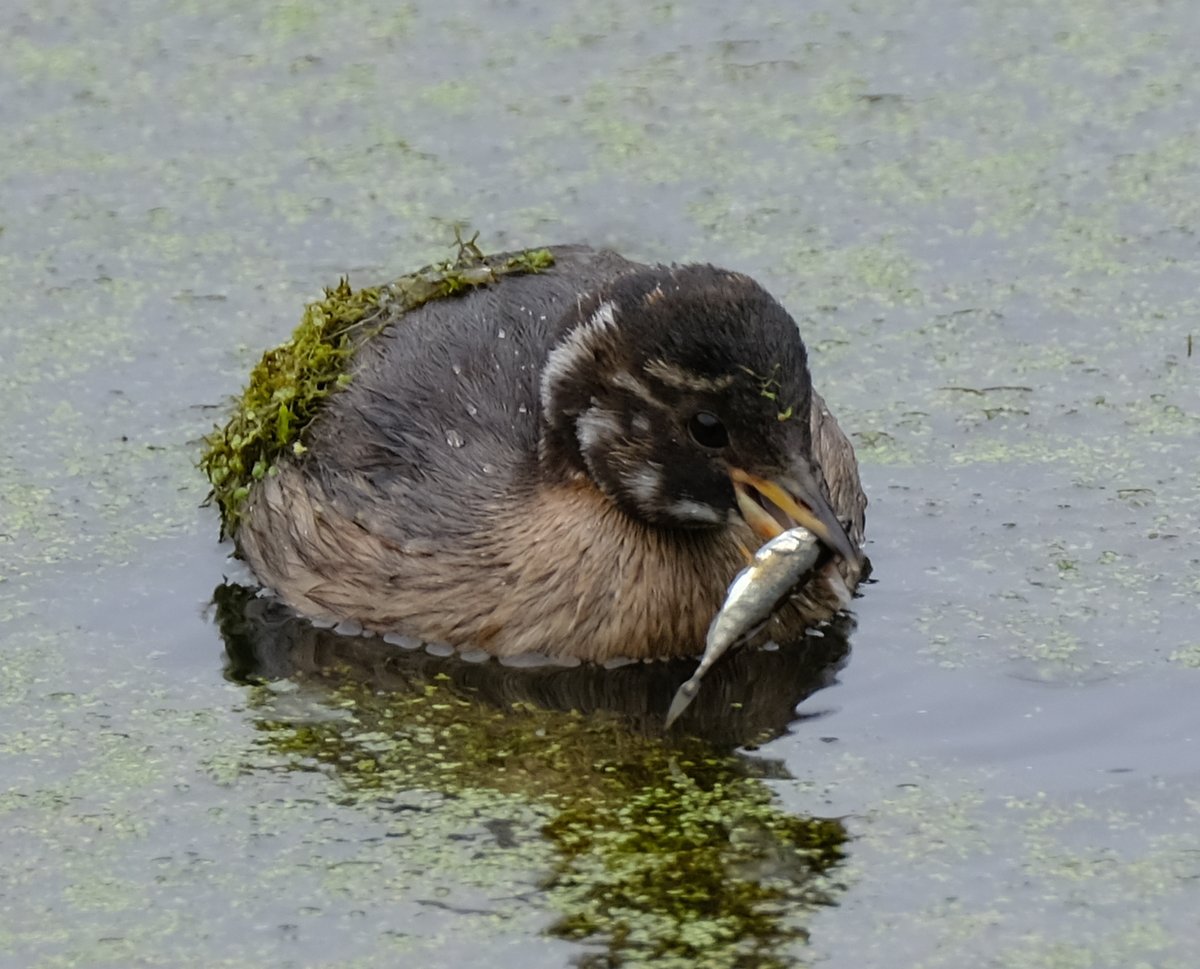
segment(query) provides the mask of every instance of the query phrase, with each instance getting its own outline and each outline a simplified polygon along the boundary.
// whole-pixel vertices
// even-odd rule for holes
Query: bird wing
[[[814,459],[822,470],[832,506],[837,516],[847,527],[848,536],[855,545],[861,545],[864,537],[866,498],[860,480],[857,462],[852,445],[838,424],[822,397],[814,391],[810,421]]]

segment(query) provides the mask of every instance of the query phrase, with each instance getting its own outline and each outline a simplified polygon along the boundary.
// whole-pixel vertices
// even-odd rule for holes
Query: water
[[[1190,967],[1200,958],[1200,717],[1196,713],[1200,417],[1196,227],[1200,220],[1196,13],[1188,3],[834,3],[477,5],[65,3],[1,13],[0,354],[7,447],[0,449],[0,809],[6,865],[0,880],[0,965],[559,966],[598,961],[669,965],[701,951],[712,965]],[[860,449],[876,582],[856,604],[857,628],[812,638],[813,648],[749,656],[691,727],[706,740],[662,739],[655,726],[681,676],[669,669],[508,669],[298,626],[266,599],[243,599],[194,463],[198,445],[263,349],[285,337],[322,284],[376,282],[447,254],[457,220],[476,226],[487,249],[585,239],[645,260],[707,259],[754,274],[792,309],[811,348],[816,382]],[[719,898],[724,922],[663,901],[677,871]],[[695,823],[694,848],[672,838]]]

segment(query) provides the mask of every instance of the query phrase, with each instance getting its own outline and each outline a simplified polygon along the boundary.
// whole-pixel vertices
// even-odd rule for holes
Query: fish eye
[[[693,440],[702,447],[710,449],[718,449],[726,447],[729,442],[728,433],[722,421],[715,415],[707,411],[699,411],[692,416],[688,424],[688,431]]]

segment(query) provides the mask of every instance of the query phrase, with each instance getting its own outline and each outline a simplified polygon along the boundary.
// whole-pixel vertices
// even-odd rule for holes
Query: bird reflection
[[[376,690],[400,694],[418,693],[436,678],[459,696],[492,708],[507,708],[523,702],[550,711],[615,714],[630,729],[649,735],[663,734],[664,714],[677,688],[694,670],[695,660],[637,662],[611,669],[589,663],[571,667],[512,668],[490,658],[482,662],[467,662],[459,655],[437,656],[422,648],[407,650],[376,637],[350,636],[313,625],[274,598],[260,596],[252,589],[232,583],[219,586],[214,593],[217,621],[225,643],[227,675],[236,682],[259,682],[290,678],[335,682],[348,678]],[[736,649],[712,669],[699,696],[674,729],[724,749],[757,745],[785,733],[793,722],[815,714],[797,714],[796,705],[833,682],[848,656],[853,619],[844,613],[823,628],[800,636],[794,642]]]

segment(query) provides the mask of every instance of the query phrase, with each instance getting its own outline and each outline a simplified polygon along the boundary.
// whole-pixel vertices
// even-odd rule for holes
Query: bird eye
[[[710,449],[719,449],[725,447],[729,442],[728,434],[724,424],[716,415],[706,411],[698,411],[690,420],[688,426],[689,433],[694,441],[701,446]]]

